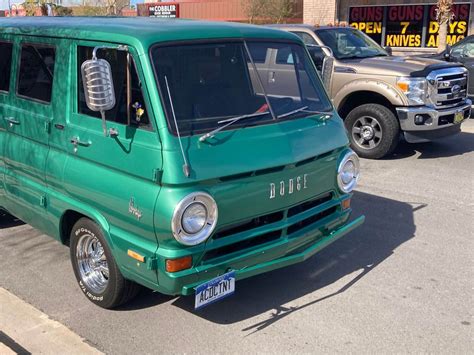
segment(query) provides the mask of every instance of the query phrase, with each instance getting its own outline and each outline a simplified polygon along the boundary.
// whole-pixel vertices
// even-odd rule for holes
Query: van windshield
[[[169,128],[172,133],[176,134],[175,116],[181,135],[192,135],[211,131],[227,119],[245,115],[249,117],[234,124],[226,129],[235,129],[236,127],[274,123],[276,118],[279,121],[298,118],[310,115],[310,111],[319,111],[330,112],[332,107],[316,72],[303,46],[295,43],[271,43],[259,41],[236,41],[230,42],[197,43],[173,45],[157,45],[150,50],[161,96],[165,108]]]

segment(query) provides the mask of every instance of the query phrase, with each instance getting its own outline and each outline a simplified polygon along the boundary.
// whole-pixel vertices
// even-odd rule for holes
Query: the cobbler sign
[[[179,4],[169,4],[163,5],[162,3],[160,4],[152,4],[148,5],[148,7],[149,17],[164,18],[178,18],[179,16]]]

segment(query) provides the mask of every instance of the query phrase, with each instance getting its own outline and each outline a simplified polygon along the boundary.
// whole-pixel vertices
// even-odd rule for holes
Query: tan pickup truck
[[[463,120],[470,117],[471,103],[467,96],[468,80],[468,71],[460,64],[442,62],[434,59],[392,56],[389,50],[384,49],[363,33],[350,27],[316,27],[305,25],[276,25],[281,29],[295,33],[305,42],[318,70],[322,70],[328,92],[340,115],[345,121],[353,149],[362,157],[377,159],[389,154],[395,149],[401,137],[411,143],[425,142],[457,133]],[[329,56],[331,65],[323,65]]]

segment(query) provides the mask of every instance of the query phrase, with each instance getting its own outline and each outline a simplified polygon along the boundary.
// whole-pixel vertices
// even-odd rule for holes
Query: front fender
[[[373,92],[384,97],[394,106],[408,106],[408,101],[404,94],[397,88],[382,80],[375,80],[360,79],[351,81],[343,86],[336,94],[333,99],[334,106],[339,110],[339,109],[344,102],[346,98],[355,93],[363,91]]]

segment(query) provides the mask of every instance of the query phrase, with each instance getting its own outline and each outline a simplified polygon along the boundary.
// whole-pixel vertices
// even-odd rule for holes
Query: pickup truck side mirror
[[[450,61],[451,60],[451,56],[452,48],[450,45],[447,45],[444,53],[444,58],[446,61]]]
[[[93,111],[101,113],[104,136],[107,136],[107,130],[105,116],[105,112],[111,109],[115,106],[115,95],[111,68],[110,65],[106,60],[97,58],[96,53],[99,47],[96,47],[93,52],[93,58],[82,63],[81,67],[81,71],[86,102],[88,108]]]
[[[393,53],[392,47],[388,46],[384,48],[390,57],[391,55],[392,57]]]

